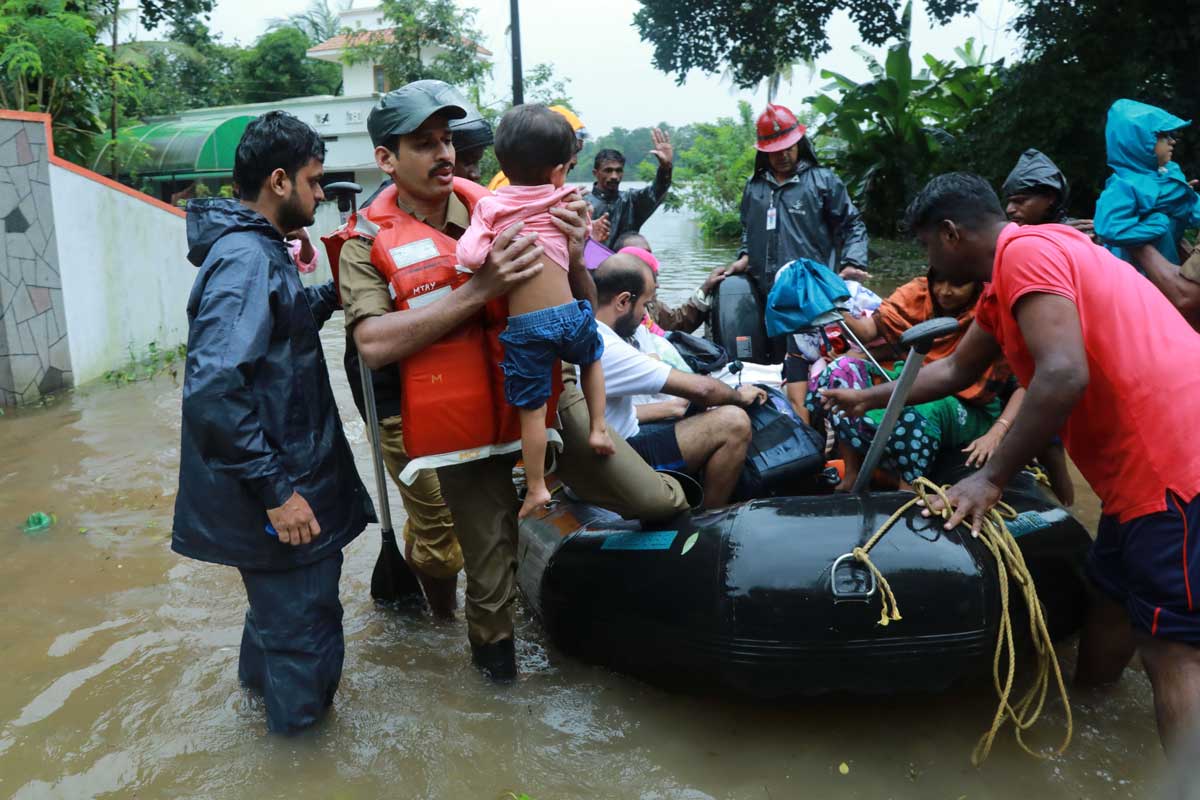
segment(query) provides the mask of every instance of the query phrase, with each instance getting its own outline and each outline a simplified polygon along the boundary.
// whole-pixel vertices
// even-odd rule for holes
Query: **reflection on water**
[[[1075,697],[1076,741],[1064,757],[1042,762],[1024,756],[1004,734],[983,769],[970,768],[967,755],[993,710],[989,686],[971,687],[951,696],[824,701],[781,707],[671,694],[565,658],[548,645],[535,622],[522,615],[519,627],[522,678],[514,688],[494,688],[470,669],[464,627],[378,611],[369,600],[369,575],[379,543],[374,527],[348,548],[341,594],[346,610],[347,661],[334,713],[317,731],[294,740],[267,737],[262,707],[238,688],[235,665],[245,598],[236,571],[181,559],[168,550],[178,451],[180,393],[169,377],[122,388],[92,387],[45,408],[0,416],[0,595],[4,682],[0,687],[0,796],[22,798],[496,798],[513,789],[543,800],[566,798],[1142,798],[1163,770],[1145,678],[1132,670],[1113,692]],[[646,228],[665,264],[664,291],[685,295],[712,266],[731,260],[731,248],[704,248],[686,218],[660,213]],[[332,377],[362,475],[370,476],[369,454],[340,369]],[[24,536],[17,527],[35,509],[57,513],[57,525],[41,536]],[[340,318],[323,332],[328,364],[341,364]],[[1063,714],[1051,709],[1047,726],[1057,729]],[[1056,729],[1033,740],[1052,745]]]

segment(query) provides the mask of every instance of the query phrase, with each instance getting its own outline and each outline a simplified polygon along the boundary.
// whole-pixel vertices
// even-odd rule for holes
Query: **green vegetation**
[[[476,9],[459,7],[453,0],[382,0],[382,10],[385,21],[393,27],[387,30],[362,33],[346,47],[346,60],[349,65],[370,59],[381,66],[389,86],[400,86],[419,79],[438,79],[462,88],[477,84],[487,73],[489,66],[478,58],[477,44],[483,36],[474,25]],[[440,53],[430,61],[423,60],[421,50],[437,47]]]
[[[873,228],[892,229],[899,196],[928,170],[969,169],[1000,184],[1024,149],[1035,146],[1055,160],[1072,184],[1071,211],[1089,218],[1107,175],[1103,132],[1106,112],[1113,101],[1124,96],[1158,105],[1185,119],[1200,119],[1200,81],[1196,81],[1196,55],[1200,50],[1200,0],[1164,3],[1153,0],[1016,0],[1018,15],[1012,28],[1024,41],[1020,62],[1010,65],[985,65],[980,54],[965,48],[957,65],[927,63],[930,79],[965,106],[951,114],[951,127],[943,125],[945,112],[925,105],[928,85],[907,88],[915,108],[838,108],[844,124],[858,126],[845,145],[851,150],[838,165],[856,185],[869,212]],[[750,88],[830,49],[826,23],[835,11],[846,11],[857,24],[864,43],[875,45],[908,38],[901,0],[833,0],[829,2],[780,4],[769,0],[693,0],[682,14],[676,0],[642,0],[634,24],[654,49],[654,66],[683,80],[690,69],[727,74],[737,86]],[[863,104],[882,101],[882,92],[903,88],[898,73],[902,56],[893,46],[882,74],[863,84],[840,85],[839,107],[853,94]],[[924,7],[937,23],[977,10],[976,0],[929,0]],[[1187,175],[1200,175],[1200,147],[1178,148],[1176,156]],[[745,25],[745,19],[773,20],[771,24]],[[873,164],[869,154],[877,146],[882,148]]]
[[[677,164],[673,178],[673,195],[697,213],[703,235],[714,240],[737,240],[741,235],[740,204],[747,179],[753,174],[755,159],[755,132],[753,110],[749,103],[739,102],[738,119],[724,117],[711,124],[697,124],[691,146],[677,150]]]
[[[110,384],[119,386],[135,382],[149,380],[164,372],[170,374],[173,380],[178,378],[178,365],[186,359],[187,345],[182,344],[166,349],[160,349],[156,342],[150,342],[142,356],[137,355],[130,347],[129,360],[123,367],[105,372],[104,381]]]
[[[983,50],[976,50],[973,39],[956,51],[962,64],[940,61],[929,55],[924,56],[925,67],[915,72],[910,50],[911,1],[903,14],[905,35],[890,48],[882,65],[861,48],[854,48],[866,62],[872,79],[860,83],[838,73],[822,70],[822,77],[833,80],[824,90],[837,90],[839,97],[823,94],[808,99],[814,110],[825,117],[820,131],[841,140],[832,164],[858,203],[871,232],[894,237],[907,203],[932,175],[954,168],[943,156],[943,151],[987,103],[1000,82],[993,65],[986,63]]]
[[[1019,0],[1022,12],[1014,22],[1014,30],[1024,38],[1024,60],[1000,72],[1001,87],[949,150],[954,162],[1000,183],[1026,147],[1036,147],[1051,156],[1071,182],[1071,212],[1079,216],[1092,217],[1096,198],[1110,172],[1106,165],[1104,135],[1105,113],[1113,101],[1124,96],[1157,105],[1184,119],[1200,120],[1200,80],[1196,80],[1200,49],[1200,0],[1177,0],[1168,4],[1149,0],[1078,0],[1068,3],[1051,0]],[[1192,142],[1194,125],[1174,155],[1189,178],[1200,175],[1200,148]]]
[[[876,46],[905,34],[906,27],[899,16],[900,0],[824,0],[820,2],[782,3],[771,0],[691,0],[684,5],[675,0],[640,0],[641,7],[633,21],[643,39],[654,46],[653,65],[665,73],[673,73],[681,85],[692,68],[713,74],[725,70],[737,86],[750,89],[765,79],[783,73],[795,62],[809,61],[831,49],[828,37],[830,18],[838,11],[846,11],[857,26],[860,35],[865,43]],[[974,12],[977,0],[928,0],[926,7],[935,20],[944,23],[957,14]]]

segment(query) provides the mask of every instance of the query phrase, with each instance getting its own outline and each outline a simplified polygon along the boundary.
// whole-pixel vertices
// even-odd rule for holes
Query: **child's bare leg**
[[[840,456],[844,464],[844,477],[834,491],[849,492],[855,483],[862,464],[863,458],[849,443],[839,438],[837,443]]]
[[[519,518],[524,518],[549,502],[551,498],[545,482],[545,455],[547,443],[545,428],[546,405],[544,404],[536,409],[519,409],[522,450],[525,471],[527,490],[524,502],[519,512]]]
[[[605,417],[606,401],[604,377],[600,361],[596,361],[581,368],[581,384],[589,414],[590,424],[589,446],[599,455],[613,455],[615,449],[607,430]]]

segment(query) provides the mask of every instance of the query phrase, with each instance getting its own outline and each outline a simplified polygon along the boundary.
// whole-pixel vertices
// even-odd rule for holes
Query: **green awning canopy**
[[[188,118],[151,123],[121,130],[122,139],[131,136],[149,147],[148,160],[138,162],[136,171],[143,176],[186,176],[190,178],[232,175],[237,146],[246,127],[255,117],[251,115],[240,115],[226,118]],[[106,173],[108,162],[108,149],[112,143],[107,143],[96,159],[93,169]]]

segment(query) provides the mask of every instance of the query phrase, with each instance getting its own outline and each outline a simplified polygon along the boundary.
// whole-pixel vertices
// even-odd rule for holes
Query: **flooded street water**
[[[0,798],[438,798],[496,800],[511,790],[541,800],[574,798],[719,799],[747,798],[1142,798],[1153,795],[1165,768],[1154,726],[1148,682],[1133,668],[1113,691],[1073,697],[1076,739],[1065,756],[1040,762],[1019,751],[1007,727],[983,768],[969,766],[970,749],[990,721],[995,699],[986,683],[949,696],[832,700],[780,707],[671,693],[577,662],[553,650],[526,612],[519,614],[519,683],[496,688],[470,667],[464,622],[443,624],[375,609],[369,597],[369,577],[380,542],[374,526],[347,549],[341,589],[347,640],[345,671],[332,713],[316,731],[296,739],[269,737],[260,703],[239,689],[235,668],[246,597],[236,570],[181,559],[168,550],[178,457],[180,388],[169,374],[121,388],[94,384],[42,408],[8,411],[0,420],[0,665]],[[661,213],[645,229],[664,264],[663,293],[669,300],[685,297],[711,266],[730,260],[731,249],[702,247],[689,219]],[[331,377],[364,483],[373,488],[367,445],[340,366]],[[20,524],[33,510],[56,513],[57,525],[37,536],[21,533]],[[322,333],[328,364],[341,365],[340,315]],[[1050,746],[1061,732],[1062,710],[1052,707],[1034,743]],[[1094,528],[1095,498],[1081,485],[1081,516]],[[1060,655],[1069,674],[1075,649],[1068,643]]]

